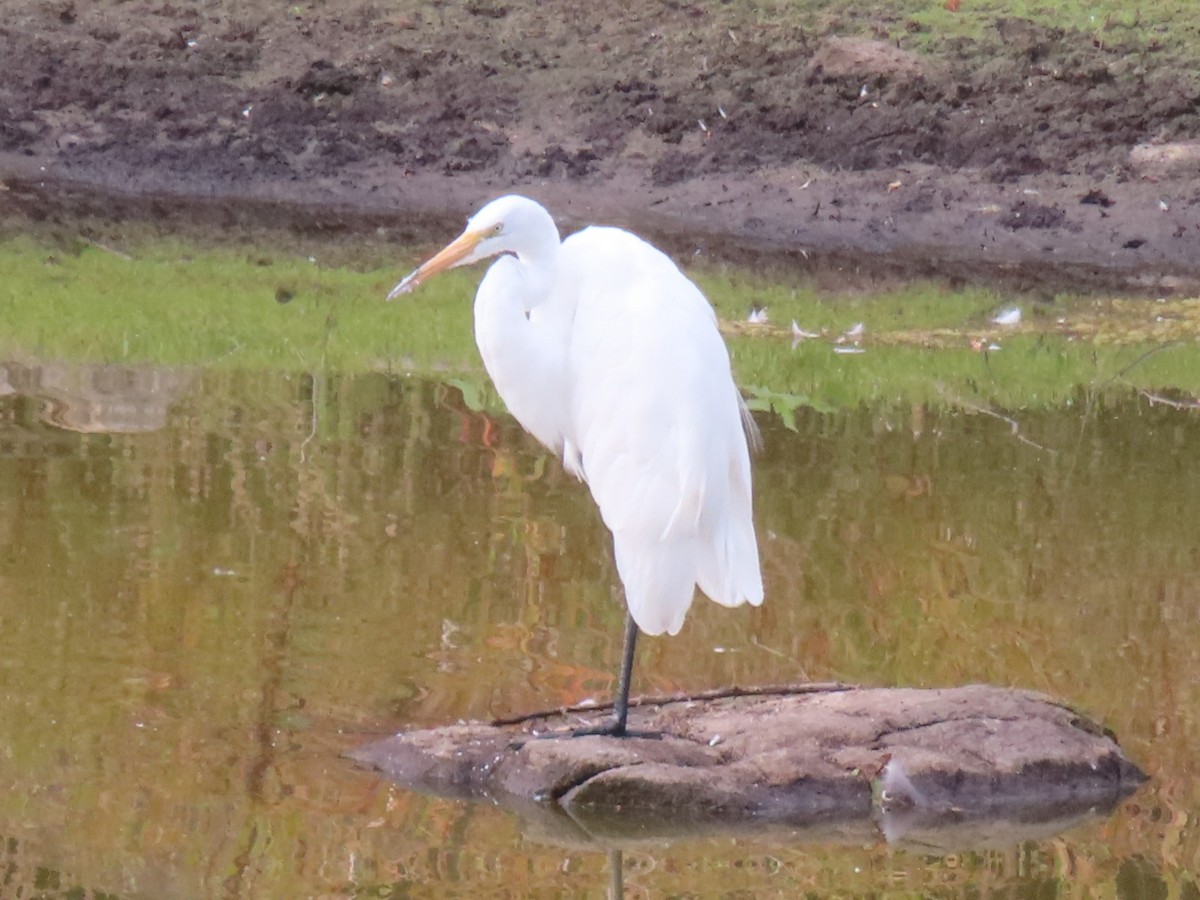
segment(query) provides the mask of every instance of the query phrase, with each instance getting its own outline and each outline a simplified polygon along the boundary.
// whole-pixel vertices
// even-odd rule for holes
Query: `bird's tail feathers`
[[[629,611],[640,630],[650,635],[676,634],[681,628],[694,596],[698,543],[694,538],[679,538],[648,542],[617,533],[614,537],[614,553],[620,578],[624,586]]]
[[[614,553],[620,578],[624,586],[629,610],[640,630],[650,635],[675,634],[680,630],[693,600],[696,587],[717,603],[730,607],[744,604],[761,605],[764,595],[757,544],[752,521],[747,513],[725,522],[717,540],[679,536],[658,540],[646,540],[644,535],[614,532]]]
[[[700,556],[696,583],[707,597],[724,606],[733,607],[746,603],[757,606],[762,603],[764,595],[757,544],[752,522],[748,516],[734,516],[731,521],[723,523],[722,533],[711,544],[711,551]]]

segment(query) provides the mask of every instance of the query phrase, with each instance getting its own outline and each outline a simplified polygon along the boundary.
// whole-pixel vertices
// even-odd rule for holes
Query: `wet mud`
[[[0,54],[6,66],[0,109],[0,204],[49,215],[82,196],[136,195],[164,207],[257,201],[260,215],[294,217],[297,206],[319,219],[402,225],[463,216],[492,195],[517,188],[547,202],[567,229],[592,220],[627,225],[686,251],[721,256],[761,254],[847,266],[879,266],[1090,288],[1192,290],[1200,273],[1200,170],[1193,144],[1200,136],[1200,76],[1151,44],[1133,44],[1006,19],[929,57],[886,41],[841,37],[837,20],[807,28],[706,3],[588,4],[556,17],[538,5],[497,2],[395,5],[354,0],[307,4],[13,0],[0,10]]]

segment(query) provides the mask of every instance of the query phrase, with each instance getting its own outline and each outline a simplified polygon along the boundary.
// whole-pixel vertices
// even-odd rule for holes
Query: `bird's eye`
[[[499,236],[503,233],[503,223],[498,223],[489,230],[488,235],[491,239]]]

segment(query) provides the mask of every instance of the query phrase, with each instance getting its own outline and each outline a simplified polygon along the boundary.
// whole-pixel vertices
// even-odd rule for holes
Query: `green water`
[[[338,752],[404,726],[500,715],[608,694],[620,649],[622,611],[605,532],[586,493],[504,415],[471,412],[458,390],[418,377],[23,363],[0,369],[0,761],[0,895],[158,897],[604,896],[611,875],[606,851],[527,828],[503,811],[410,794],[340,760]],[[757,611],[698,604],[679,637],[644,640],[635,689],[649,693],[812,678],[886,685],[949,685],[980,681],[1038,689],[1070,701],[1112,728],[1153,781],[1113,816],[1055,837],[945,855],[888,845],[868,828],[837,836],[784,835],[626,848],[623,865],[626,895],[1196,896],[1200,683],[1200,474],[1193,462],[1200,437],[1197,412],[1153,405],[1129,388],[1010,414],[1019,429],[994,416],[934,403],[864,405],[821,414],[803,406],[789,429],[778,416],[760,414],[767,445],[756,465],[757,518],[769,599]]]

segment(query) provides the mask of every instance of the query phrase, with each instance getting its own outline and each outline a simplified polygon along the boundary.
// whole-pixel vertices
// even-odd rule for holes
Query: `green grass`
[[[1091,35],[1100,45],[1171,49],[1195,55],[1200,51],[1200,20],[1194,0],[1157,0],[1148,3],[1125,0],[962,0],[955,12],[947,8],[945,0],[871,0],[855,3],[838,0],[703,0],[693,5],[704,9],[713,22],[723,27],[736,27],[748,23],[797,27],[818,33],[858,34],[896,40],[908,46],[938,54],[949,43],[960,39],[998,41],[994,25],[999,19],[1025,19],[1050,28],[1068,29]],[[303,18],[324,15],[351,15],[363,5],[357,0],[319,0],[282,6],[259,0],[222,0],[208,4],[215,10],[224,9],[226,15]],[[384,14],[419,18],[430,13],[430,4],[417,0],[391,0]]]
[[[65,249],[25,236],[0,242],[0,354],[8,357],[284,372],[400,372],[441,379],[461,388],[470,406],[490,409],[500,405],[483,372],[472,338],[471,307],[478,271],[449,272],[399,301],[384,303],[387,290],[414,260],[406,254],[385,267],[369,254],[349,266],[287,251],[222,247],[198,249],[172,241],[144,241],[125,254],[88,243]],[[767,276],[721,267],[693,272],[723,318],[738,378],[758,408],[775,410],[787,423],[801,405],[827,410],[869,403],[1025,408],[1060,405],[1087,391],[1115,387],[1200,395],[1200,300],[1147,301],[1070,298],[1020,302],[1026,314],[1020,327],[1004,329],[989,323],[992,312],[1015,301],[985,289],[952,290],[938,283],[916,283],[879,292],[831,293],[784,271]],[[865,324],[858,354],[839,353],[838,335],[859,322]],[[771,324],[753,327],[744,322],[750,307],[767,307]],[[792,344],[791,321],[824,336]]]
[[[1026,19],[1043,26],[1077,31],[1089,35],[1101,46],[1112,44],[1145,48],[1164,47],[1194,52],[1200,42],[1195,6],[1189,2],[1167,2],[1148,4],[1133,4],[1120,0],[1045,2],[1014,0],[1008,2],[964,0],[956,13],[948,10],[944,3],[902,3],[909,21],[920,26],[920,31],[908,30],[930,42],[953,38],[979,39],[998,20],[1006,18]]]
[[[740,13],[763,23],[790,24],[816,30],[889,39],[935,55],[949,49],[951,43],[964,40],[994,42],[1000,40],[995,23],[1005,19],[1025,19],[1043,27],[1077,31],[1091,36],[1099,46],[1118,46],[1128,49],[1169,50],[1193,57],[1200,54],[1200,20],[1194,0],[1165,0],[1153,3],[1132,3],[1122,0],[962,0],[957,10],[948,9],[944,0],[877,0],[869,3],[849,4],[836,0],[777,0],[766,3],[745,4]]]
[[[790,339],[790,324],[794,319],[805,331],[816,332],[823,329],[835,335],[869,318],[872,330],[890,332],[961,326],[970,321],[984,321],[989,314],[1005,304],[1005,298],[991,289],[979,287],[950,290],[939,284],[928,281],[863,288],[850,285],[836,292],[821,289],[809,280],[781,269],[764,275],[727,266],[690,272],[692,276],[709,297],[721,318],[733,321],[745,320],[751,308],[766,308],[771,324]]]
[[[24,237],[5,243],[0,250],[0,315],[7,324],[0,338],[0,350],[8,354],[28,354],[93,362],[151,362],[160,364],[308,370],[321,369],[470,370],[477,367],[470,327],[471,275],[453,273],[404,301],[388,304],[383,299],[401,268],[363,272],[344,267],[324,267],[318,258],[220,249],[196,251],[167,242],[137,248],[134,259],[87,244],[76,253],[52,250]]]

